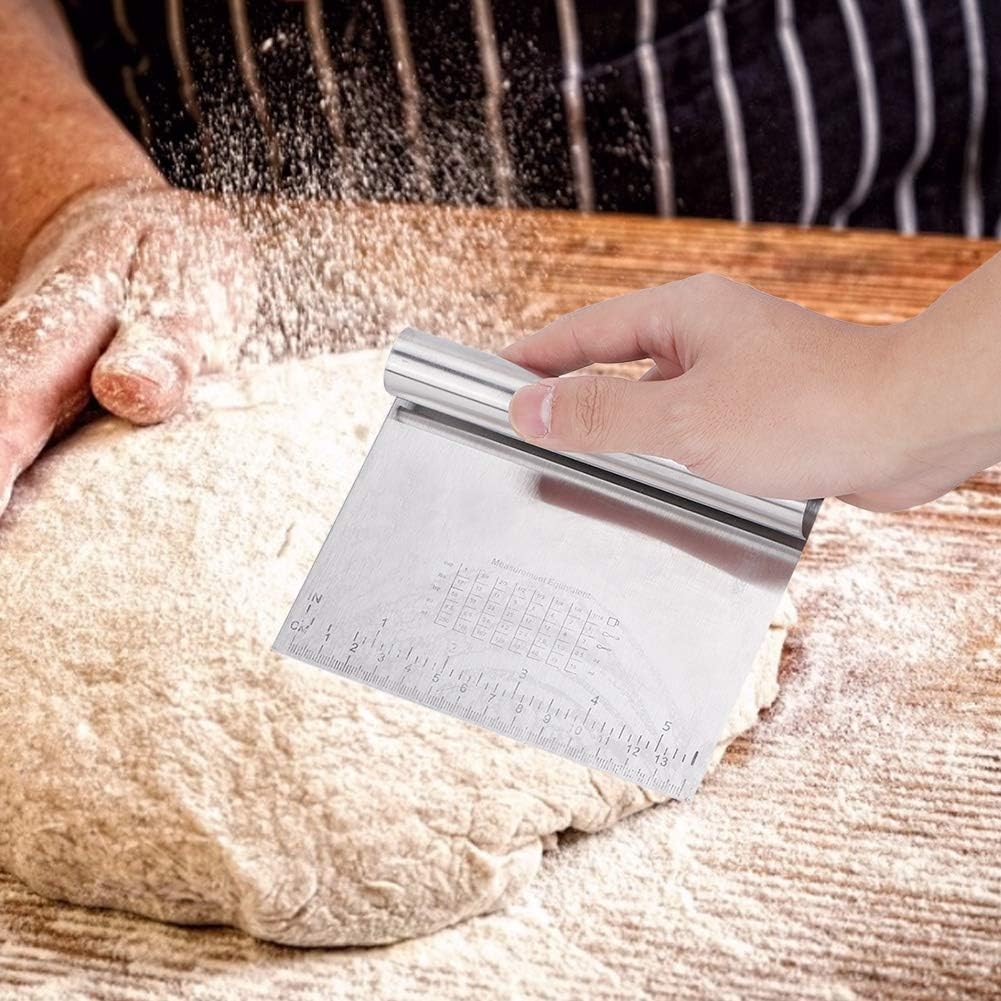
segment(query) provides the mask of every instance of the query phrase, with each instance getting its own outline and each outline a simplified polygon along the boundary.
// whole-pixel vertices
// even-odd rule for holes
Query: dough
[[[502,906],[528,882],[562,829],[596,831],[657,800],[633,785],[279,656],[269,648],[389,405],[381,385],[382,351],[272,365],[201,383],[187,411],[164,425],[138,429],[106,416],[47,452],[22,478],[0,527],[0,734],[0,865],[42,895],[184,923],[226,923],[275,942],[320,946],[378,943],[419,935]],[[786,618],[773,627],[720,745],[748,726],[773,696]]]

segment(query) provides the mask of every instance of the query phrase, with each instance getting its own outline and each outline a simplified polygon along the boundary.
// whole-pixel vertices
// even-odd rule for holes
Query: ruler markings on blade
[[[277,641],[276,650],[314,666],[502,734],[594,768],[615,771],[619,776],[674,797],[683,796],[689,780],[664,769],[679,759],[694,767],[699,752],[690,753],[668,742],[671,753],[661,752],[666,736],[659,734],[650,757],[651,737],[630,731],[624,723],[603,718],[591,703],[585,709],[561,702],[547,692],[521,690],[534,685],[528,674],[505,685],[499,680],[482,679],[486,671],[475,668],[445,671],[451,655],[425,653],[411,636],[402,645],[388,637],[386,623],[377,631],[386,637],[380,642],[358,630],[342,630],[354,636],[349,645],[355,651],[337,656],[301,640]],[[580,740],[586,727],[594,739],[590,747]],[[519,716],[531,715],[531,723],[519,723]],[[406,676],[421,673],[420,682],[408,680]],[[482,693],[489,693],[488,703],[482,703]],[[475,657],[474,649],[464,652]]]

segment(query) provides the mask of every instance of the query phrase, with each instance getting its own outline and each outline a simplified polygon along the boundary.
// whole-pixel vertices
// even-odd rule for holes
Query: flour
[[[242,348],[244,362],[384,345],[407,323],[482,347],[498,347],[524,331],[522,291],[528,268],[539,269],[522,254],[542,223],[497,212],[497,207],[525,201],[511,177],[498,178],[495,151],[485,133],[482,101],[457,97],[467,91],[469,67],[449,51],[436,52],[435,78],[457,98],[444,107],[410,87],[399,62],[383,71],[365,64],[361,48],[345,38],[344,49],[330,55],[336,68],[324,77],[324,59],[306,58],[324,32],[309,6],[266,38],[254,39],[258,77],[296,73],[303,87],[324,94],[321,107],[310,99],[277,111],[275,121],[262,122],[245,80],[235,77],[230,63],[221,58],[215,74],[202,53],[198,154],[157,146],[155,152],[167,173],[186,189],[208,193],[243,221],[258,258],[261,287],[260,320]],[[522,154],[521,183],[533,185],[531,156]],[[539,77],[524,92],[537,93],[551,84]],[[421,202],[438,202],[433,211],[412,207]],[[508,112],[517,98],[507,93],[503,99]],[[405,109],[400,120],[401,90]]]
[[[422,198],[484,207],[503,201],[481,139],[476,141],[482,110],[468,105],[441,121],[415,107],[405,138],[386,133],[384,118],[399,102],[398,80],[371,80],[363,67],[338,67],[339,99],[366,120],[350,130],[337,125],[334,93],[326,93],[324,110],[263,130],[273,147],[261,162],[261,124],[247,104],[246,85],[225,66],[203,96],[209,102],[198,122],[200,151],[196,168],[182,149],[153,144],[151,152],[184,191],[144,179],[82,193],[70,199],[30,242],[8,302],[0,307],[0,380],[6,388],[0,422],[17,455],[0,468],[0,494],[8,495],[12,473],[28,464],[49,435],[70,425],[87,403],[87,383],[102,406],[137,423],[153,423],[179,407],[191,376],[265,361],[387,344],[404,325],[412,324],[483,347],[498,348],[529,327],[523,295],[527,261],[517,250],[531,244],[534,222],[493,211],[405,208],[399,203]],[[298,34],[278,32],[261,43],[260,60],[284,60],[310,44],[302,25]],[[434,148],[440,176],[429,178],[424,148]]]
[[[523,317],[529,309],[524,297],[525,259],[518,249],[531,244],[537,222],[487,210],[423,209],[395,204],[373,205],[318,202],[256,200],[236,204],[258,253],[262,287],[260,316],[241,353],[250,362],[387,344],[407,324],[485,348],[496,349],[527,330]]]

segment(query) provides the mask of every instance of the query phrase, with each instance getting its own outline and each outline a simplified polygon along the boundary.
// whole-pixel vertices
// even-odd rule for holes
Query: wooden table
[[[669,221],[626,215],[369,206],[346,209],[333,206],[322,212],[297,210],[276,220],[267,213],[252,216],[253,224],[266,231],[262,243],[271,243],[274,263],[268,303],[270,322],[287,328],[297,350],[310,342],[327,348],[333,331],[340,330],[344,345],[383,343],[407,322],[472,344],[495,345],[584,304],[703,271],[717,271],[825,313],[866,323],[887,323],[914,315],[950,286],[1000,249],[998,243],[941,236],[906,238],[883,232],[808,230],[778,226],[739,227],[727,222],[692,220]]]
[[[801,615],[783,661],[780,699],[752,732],[739,740],[686,812],[648,811],[635,826],[684,823],[685,860],[658,855],[676,835],[662,836],[641,858],[620,847],[621,887],[667,870],[684,897],[652,897],[637,910],[624,892],[605,894],[600,906],[625,912],[632,932],[609,974],[629,998],[948,999],[1001,998],[1001,474],[990,470],[936,503],[900,515],[873,515],[833,502],[824,508],[791,588]],[[321,256],[311,240],[286,241],[281,274],[300,310],[279,319],[285,346],[304,351],[343,324],[342,346],[379,341],[405,321],[492,345],[586,302],[704,270],[718,271],[838,316],[880,324],[912,315],[997,250],[996,244],[941,237],[904,238],[884,233],[843,233],[597,215],[503,213],[397,208],[336,210],[316,225],[328,241]],[[263,947],[230,933],[202,934],[45,902],[0,875],[0,998],[32,982],[52,997],[155,998],[183,996],[220,997],[200,971],[248,970],[241,997],[274,997],[280,967],[303,997],[323,997],[348,954],[300,954]],[[545,926],[584,952],[601,934],[587,905],[570,899],[544,916]],[[572,892],[564,868],[599,843],[584,837],[548,857],[539,883],[555,896]],[[653,969],[641,948],[670,946],[670,964]],[[290,276],[313,268],[319,277],[305,293]],[[367,968],[382,961],[374,949],[364,954]],[[706,929],[725,929],[724,948]],[[497,997],[508,996],[497,967]]]

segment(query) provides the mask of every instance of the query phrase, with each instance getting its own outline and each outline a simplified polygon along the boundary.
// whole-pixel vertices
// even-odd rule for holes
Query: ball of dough
[[[533,877],[544,849],[567,827],[594,832],[657,800],[636,786],[271,653],[271,644],[390,403],[381,386],[382,351],[272,365],[202,382],[185,412],[160,426],[136,428],[106,416],[49,450],[22,478],[0,526],[0,733],[0,865],[43,895],[183,923],[224,923],[273,942],[320,946],[382,943],[425,933],[501,906]],[[747,727],[773,696],[784,625],[773,627],[724,738]]]

